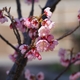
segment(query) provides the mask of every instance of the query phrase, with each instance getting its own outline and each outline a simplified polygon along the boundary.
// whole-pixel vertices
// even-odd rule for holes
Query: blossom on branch
[[[20,49],[22,54],[23,54],[27,51],[29,46],[25,44],[22,45],[18,48]]]
[[[8,20],[3,14],[3,10],[0,10],[0,23],[8,22]]]
[[[24,74],[26,79],[29,80],[37,80],[35,79],[40,80],[44,80],[44,76],[43,72],[39,72],[37,75],[31,74],[29,69],[26,69],[25,74]]]
[[[27,3],[29,6],[32,2],[32,0],[24,0],[26,4]],[[34,2],[38,2],[40,0],[34,0]]]
[[[44,13],[47,17],[48,18],[50,19],[52,15],[52,12],[49,10],[52,8],[48,7],[44,10]]]
[[[78,17],[77,15],[79,22],[80,20],[80,9],[78,12]]]
[[[51,50],[52,51],[58,43],[58,41],[54,39],[53,35],[49,34],[48,35],[40,37],[39,36],[36,42],[36,47],[39,52],[47,51]]]
[[[41,60],[42,58],[40,54],[39,53],[36,48],[32,48],[29,52],[26,53],[25,57],[27,57],[30,62],[32,60],[38,58],[38,60]]]
[[[14,51],[14,53],[9,55],[9,58],[14,62],[15,62],[17,57],[18,57],[18,52]],[[20,47],[18,46],[17,44],[16,48]]]
[[[24,24],[24,18],[21,18],[20,20],[16,18],[15,20],[14,18],[14,23],[11,23],[10,26],[11,29],[16,27],[16,28],[22,32],[26,32],[26,28]]]
[[[69,80],[78,80],[76,79],[80,78],[80,72],[76,72],[78,73],[75,73],[71,75],[70,74]]]

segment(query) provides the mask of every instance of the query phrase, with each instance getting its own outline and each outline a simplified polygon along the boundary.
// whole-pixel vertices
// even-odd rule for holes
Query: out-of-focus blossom
[[[60,48],[59,53],[60,58],[60,62],[62,66],[67,67],[68,66],[70,62],[70,58],[67,57],[68,54],[66,49]]]
[[[50,7],[48,7],[44,10],[44,14],[48,17],[46,18],[51,18],[52,14],[51,10],[50,12]]]
[[[20,49],[22,54],[24,54],[28,49],[28,45],[24,44],[20,46],[19,49]]]
[[[70,74],[69,80],[77,80],[80,76],[80,72],[76,72],[78,73],[75,73],[71,75]]]
[[[3,12],[4,11],[0,10],[0,21],[1,23],[8,22],[8,20],[4,15],[3,17]]]
[[[80,9],[78,12],[78,17],[77,15],[79,22],[80,20]]]
[[[27,3],[29,6],[32,2],[32,0],[24,0],[26,4]],[[38,2],[40,0],[34,0],[34,2]]]
[[[14,53],[9,55],[9,58],[14,62],[15,62],[18,55],[18,54],[15,50]],[[15,47],[18,48],[18,45]]]
[[[18,29],[22,32],[25,32],[26,30],[26,28],[24,24],[24,18],[19,19],[21,20],[17,19],[16,18],[14,24],[11,23],[10,26],[11,29],[16,27]]]
[[[59,53],[60,58],[61,57],[65,57],[65,53],[66,55],[67,53],[66,49],[60,48]]]
[[[62,66],[67,67],[69,65],[70,61],[69,59],[60,58],[60,62]]]
[[[29,69],[26,69],[25,74],[25,78],[28,80],[37,80],[35,79],[40,80],[44,80],[44,76],[43,72],[39,72],[37,75],[31,74]]]
[[[9,74],[9,70],[7,70],[6,72],[7,76]]]
[[[80,59],[80,52],[78,52],[75,57],[75,59]],[[80,64],[80,60],[78,60],[73,64],[75,65],[79,65]]]
[[[39,72],[36,77],[37,77],[37,80],[44,80],[44,76],[43,72]]]

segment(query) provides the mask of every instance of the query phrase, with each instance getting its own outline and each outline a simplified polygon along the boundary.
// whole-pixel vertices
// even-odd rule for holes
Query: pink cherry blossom
[[[61,58],[60,61],[61,65],[65,67],[67,67],[69,65],[70,61],[71,60],[67,59]]]
[[[19,49],[20,49],[22,54],[24,54],[28,49],[28,45],[24,44],[20,46]]]
[[[71,75],[70,74],[69,80],[77,80],[80,76],[80,72],[76,72],[78,73],[75,73]]]
[[[37,34],[37,30],[35,28],[31,28],[29,31],[29,34],[30,38],[34,39],[34,38],[38,36]]]
[[[41,24],[41,25],[46,27],[50,29],[51,30],[54,26],[54,22],[53,22],[49,19],[47,18],[43,20]]]
[[[37,52],[36,48],[31,49],[28,53],[26,53],[25,57],[27,57],[29,61],[34,60],[32,59],[38,58],[38,60],[41,60],[42,58],[38,51]]]
[[[47,51],[49,44],[47,41],[48,40],[40,40],[36,43],[37,51],[41,52],[46,51]]]
[[[43,72],[39,72],[37,75],[37,80],[44,80],[44,76]]]
[[[1,23],[8,22],[8,20],[4,15],[3,17],[3,12],[4,11],[0,10],[0,21]]]
[[[77,15],[79,22],[80,20],[80,9],[78,12],[78,17]]]
[[[65,57],[65,53],[66,55],[67,53],[66,49],[60,48],[59,53],[60,58],[61,57]]]
[[[75,59],[80,59],[80,53],[79,51],[76,55]],[[78,60],[73,64],[75,65],[79,65],[80,64],[80,60]]]
[[[29,80],[30,74],[31,76],[29,69],[26,69],[25,72],[25,78]]]
[[[14,62],[15,62],[18,55],[18,54],[15,50],[14,53],[9,55],[9,58]],[[17,44],[16,48],[20,47],[18,46]]]
[[[30,18],[26,18],[24,21],[24,25],[28,28],[38,28],[38,23],[39,25],[38,19],[33,17],[28,17]]]
[[[41,26],[38,31],[38,35],[41,36],[45,36],[49,34],[50,34],[50,30],[46,27],[45,26]]]
[[[74,58],[71,59],[71,61],[70,61],[70,58],[68,57],[68,53],[66,49],[60,48],[60,50],[59,49],[60,63],[62,64],[62,66],[67,67],[69,65],[69,63],[74,61]],[[70,55],[69,56],[70,56]]]
[[[31,74],[29,69],[26,69],[25,74],[25,78],[28,80],[44,80],[44,76],[43,72],[39,72],[37,75]]]
[[[21,18],[20,20],[16,18],[13,26],[12,22],[10,25],[11,30],[15,24],[15,27],[21,31],[21,32],[25,32],[26,30],[26,28],[24,24],[24,18]]]
[[[24,25],[28,28],[33,28],[31,26],[31,22],[33,18],[31,17],[27,18],[24,20]]]
[[[39,23],[37,18],[33,18],[31,22],[32,29],[33,28],[38,28],[38,25]]]
[[[54,41],[49,42],[48,50],[54,51],[53,50],[58,43],[58,41],[56,40],[52,40]]]
[[[32,2],[32,0],[24,0],[26,4],[27,3],[29,6]],[[35,0],[33,1],[38,2],[40,0]]]
[[[47,17],[47,18],[51,18],[52,14],[51,10],[50,12],[50,7],[47,7],[44,11],[44,12]]]

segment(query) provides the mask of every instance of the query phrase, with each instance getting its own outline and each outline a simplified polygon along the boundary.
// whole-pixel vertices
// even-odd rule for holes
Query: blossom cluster
[[[40,80],[44,80],[44,76],[43,72],[39,72],[36,76],[33,74],[31,74],[29,69],[26,69],[25,74],[25,79],[30,80],[37,80],[35,79]]]
[[[47,18],[43,20],[41,17],[37,17],[33,16],[32,18],[32,16],[27,18],[15,19],[14,20],[14,24],[13,26],[13,23],[10,24],[10,28],[13,29],[13,28],[17,27],[16,28],[22,32],[26,32],[26,28],[29,34],[30,38],[32,38],[32,40],[35,40],[32,46],[31,45],[31,50],[30,50],[27,52],[26,52],[29,48],[29,46],[25,44],[20,45],[18,48],[21,52],[23,56],[24,53],[26,53],[24,57],[25,59],[27,56],[28,60],[31,60],[37,58],[40,60],[42,59],[42,58],[39,52],[47,51],[52,50],[50,51],[54,50],[55,47],[58,43],[58,41],[54,39],[54,37],[50,32],[51,30],[54,26],[54,22],[53,22],[50,20],[52,13],[50,10],[49,6],[48,8],[45,9],[43,15],[46,15]],[[16,53],[15,55],[16,51],[14,54],[9,57],[12,59],[13,62],[15,60],[16,56],[15,57]],[[14,25],[16,26],[14,27]]]
[[[80,59],[80,52],[75,55],[73,55],[71,59],[70,54],[71,53],[67,53],[69,52],[65,49],[61,48],[59,51],[60,61],[61,64],[66,67],[68,66],[71,61],[71,63],[74,62],[76,60],[77,60],[77,61],[73,64],[76,65],[80,64],[80,60],[78,60],[77,59]]]

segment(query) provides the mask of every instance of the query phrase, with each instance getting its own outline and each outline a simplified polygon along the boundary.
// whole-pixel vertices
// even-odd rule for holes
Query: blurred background
[[[41,53],[42,57],[42,59],[43,60],[39,61],[37,59],[27,63],[28,66],[26,67],[28,68],[33,72],[31,73],[35,73],[35,74],[39,72],[39,71],[43,71],[45,73],[46,79],[47,80],[53,80],[64,67],[63,68],[60,64],[58,53],[58,50],[61,48],[72,49],[70,48],[74,47],[74,52],[76,53],[80,51],[80,41],[79,43],[80,39],[79,29],[71,35],[59,41],[59,43],[56,47],[54,51]],[[55,26],[53,30],[51,31],[52,33],[55,37],[55,39],[59,38],[61,36],[65,33],[71,30],[77,26],[78,24],[78,18],[77,20],[78,11],[80,8],[80,0],[61,0],[56,7],[56,8],[51,19],[51,20],[55,22]],[[10,69],[14,63],[10,60],[8,56],[14,52],[14,50],[3,41],[0,38],[0,77],[1,80],[5,80],[6,77],[6,70],[10,70]],[[12,30],[9,27],[10,23],[10,19],[9,22],[3,23],[5,24],[0,24],[0,34],[1,34],[11,43],[15,46],[17,45],[17,41],[14,35]],[[13,18],[17,18],[17,15],[16,4],[15,0],[0,0],[0,9],[1,9],[6,6],[9,8],[10,6],[11,8],[11,14],[15,17]],[[24,0],[21,0],[21,4],[22,12],[23,17],[28,17],[29,13],[31,9],[31,5],[28,5],[24,3]],[[41,7],[44,7],[47,0],[40,0],[38,4],[37,2],[35,5],[34,11],[34,15],[39,16],[41,12],[41,8],[40,10],[39,5],[41,5]],[[68,77],[71,72],[74,72],[74,68],[76,67],[72,67],[69,71],[60,78],[60,80],[68,80]],[[5,77],[1,76],[2,75],[4,75]]]

